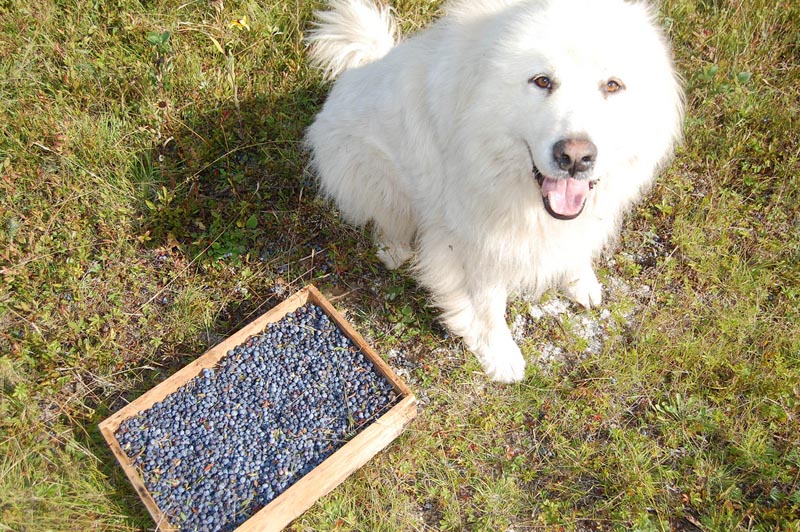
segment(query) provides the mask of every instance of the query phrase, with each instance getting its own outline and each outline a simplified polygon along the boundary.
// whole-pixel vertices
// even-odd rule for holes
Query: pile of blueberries
[[[186,531],[231,531],[306,474],[399,400],[394,388],[319,306],[309,302],[227,353],[216,367],[207,369],[159,403],[120,424],[116,436],[124,452],[141,471],[146,486],[173,526]]]

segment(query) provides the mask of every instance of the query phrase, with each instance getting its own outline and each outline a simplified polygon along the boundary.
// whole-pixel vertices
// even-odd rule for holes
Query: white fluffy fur
[[[591,263],[617,233],[623,214],[638,200],[679,139],[682,120],[682,92],[673,68],[669,48],[648,5],[620,0],[473,0],[450,5],[444,17],[423,31],[394,46],[394,25],[387,10],[361,0],[335,0],[330,11],[317,14],[321,22],[310,36],[312,61],[329,75],[341,73],[305,138],[324,195],[334,200],[345,220],[361,226],[373,221],[381,259],[393,269],[411,258],[418,281],[430,291],[447,327],[462,338],[492,379],[508,382],[523,379],[525,362],[505,323],[506,302],[511,293],[527,292],[535,296],[554,286],[585,307],[601,303],[601,289]],[[571,221],[557,220],[545,210],[541,190],[532,173],[532,163],[545,175],[561,176],[553,157],[553,145],[562,138],[591,138],[598,151],[590,178],[599,182],[589,193],[582,214]],[[528,80],[542,73],[557,83],[552,91],[541,90]],[[610,95],[602,89],[609,78],[620,79],[625,89]]]
[[[368,0],[332,0],[329,5],[331,10],[316,13],[318,21],[313,29],[306,35],[306,41],[314,48],[311,57],[312,65],[322,70],[325,77],[331,79],[341,74],[344,70],[372,62],[386,55],[395,45],[395,24],[388,7],[380,7]]]

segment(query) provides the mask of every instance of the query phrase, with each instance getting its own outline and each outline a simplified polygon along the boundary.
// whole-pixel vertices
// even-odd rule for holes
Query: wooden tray
[[[328,316],[363,353],[393,386],[400,399],[390,410],[364,428],[354,437],[315,468],[288,488],[237,528],[237,532],[281,530],[339,484],[402,433],[405,427],[417,414],[417,400],[408,387],[334,308],[315,287],[310,284],[250,323],[162,382],[100,423],[99,428],[119,463],[155,521],[157,530],[167,532],[176,531],[148,491],[139,472],[122,449],[114,434],[122,422],[146,410],[188,382],[206,368],[213,368],[231,350],[251,336],[261,333],[267,324],[278,321],[287,314],[310,301],[321,307]]]

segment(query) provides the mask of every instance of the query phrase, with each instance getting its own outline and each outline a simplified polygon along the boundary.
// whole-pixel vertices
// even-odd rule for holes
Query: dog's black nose
[[[573,177],[577,174],[590,170],[594,164],[597,154],[597,148],[589,139],[571,138],[569,139],[563,139],[555,143],[553,147],[553,156],[555,161],[559,168],[568,172]]]

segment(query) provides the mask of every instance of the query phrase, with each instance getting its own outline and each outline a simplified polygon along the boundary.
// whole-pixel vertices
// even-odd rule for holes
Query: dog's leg
[[[566,276],[563,289],[565,294],[569,297],[586,308],[600,305],[602,301],[602,289],[590,263],[583,268],[579,270],[571,272]]]
[[[396,269],[409,260],[413,254],[411,243],[414,235],[415,227],[410,216],[391,216],[392,220],[387,220],[388,216],[384,213],[379,220],[375,219],[375,233],[374,237],[377,248],[377,256],[390,271]]]
[[[471,295],[472,305],[474,313],[471,325],[460,333],[469,349],[476,355],[487,375],[495,381],[504,382],[512,382],[521,381],[524,377],[525,361],[517,344],[513,339],[505,319],[505,312],[507,300],[507,291],[502,287],[497,286],[490,289],[482,289]]]
[[[394,270],[400,267],[412,257],[413,251],[409,245],[395,242],[389,242],[381,239],[376,242],[378,249],[376,253],[381,262],[390,270]]]
[[[396,169],[387,165],[384,169],[386,177],[380,181],[378,189],[380,201],[373,206],[372,219],[374,226],[374,240],[377,247],[377,256],[389,270],[394,270],[401,266],[413,256],[412,242],[416,229],[414,215],[407,197],[399,188]]]
[[[436,304],[442,311],[442,318],[446,326],[453,334],[461,337],[468,349],[476,355],[484,370],[491,379],[502,382],[515,382],[524,379],[525,361],[518,346],[514,341],[505,319],[505,312],[508,294],[504,286],[487,279],[483,276],[479,279],[470,279],[471,268],[467,270],[450,248],[445,245],[437,252],[431,249],[430,242],[421,244],[426,246],[417,265],[421,282],[431,291]]]

